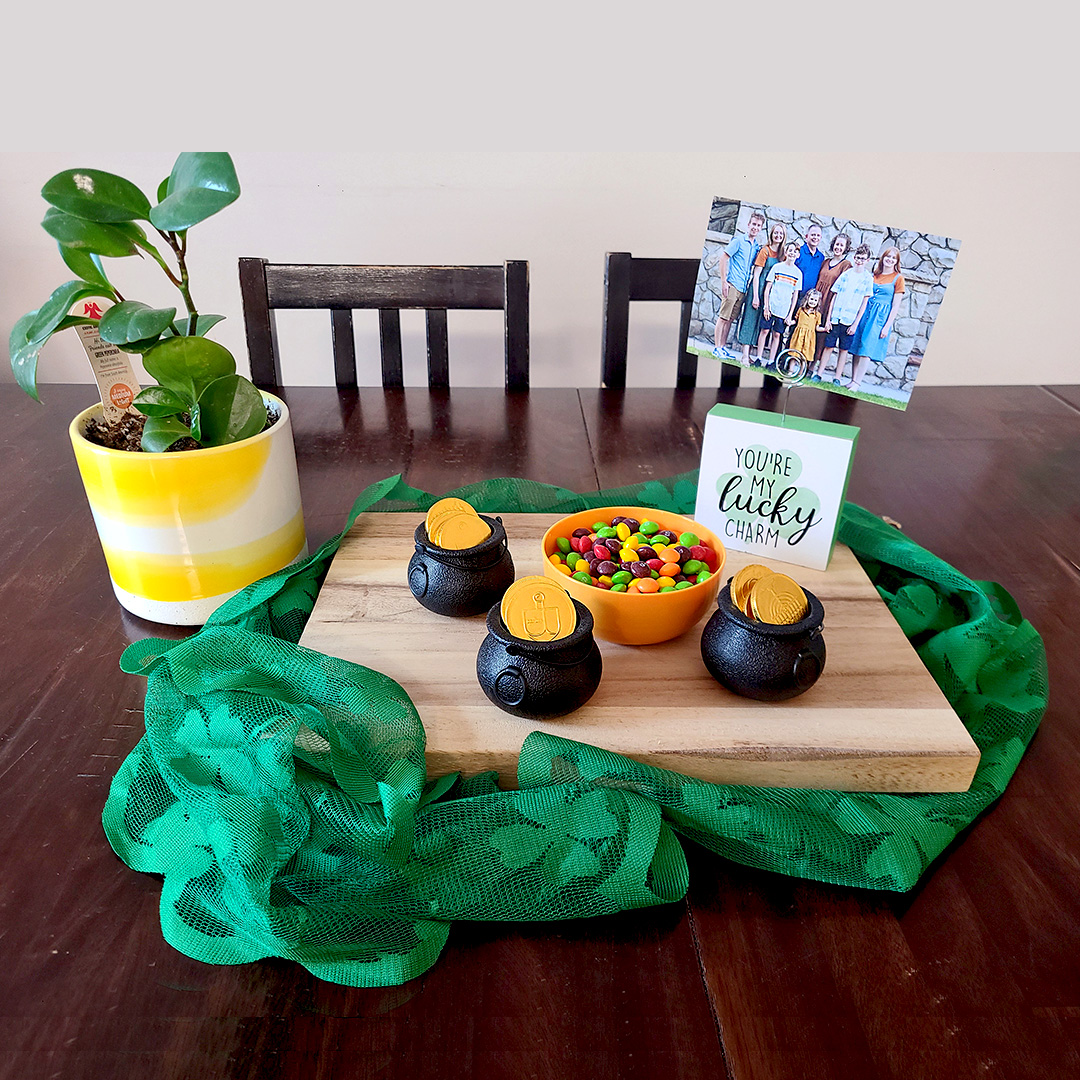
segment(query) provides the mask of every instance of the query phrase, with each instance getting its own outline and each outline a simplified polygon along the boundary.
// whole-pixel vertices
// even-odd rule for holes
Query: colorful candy
[[[719,555],[693,532],[685,531],[679,534],[663,529],[654,521],[638,521],[632,518],[616,517],[610,522],[596,521],[591,528],[578,528],[570,536],[556,538],[556,550],[548,557],[559,571],[584,584],[614,592],[633,592],[644,594],[682,590],[708,580],[720,567]]]

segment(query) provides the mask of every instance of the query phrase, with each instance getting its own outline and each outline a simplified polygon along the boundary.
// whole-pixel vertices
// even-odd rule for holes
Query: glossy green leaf
[[[218,323],[224,320],[225,316],[213,314],[203,315],[199,314],[197,318],[195,336],[199,337],[203,336]],[[178,336],[188,336],[189,319],[185,317],[173,321],[172,330]]]
[[[58,241],[61,245],[108,257],[124,257],[136,254],[137,248],[131,237],[131,230],[122,226],[91,222],[65,213],[55,208],[49,208],[42,222],[42,226],[48,234]]]
[[[226,153],[194,152],[180,154],[168,179],[166,197],[150,211],[150,221],[159,229],[165,231],[184,230],[211,216],[236,200],[240,194],[240,187],[230,155]]]
[[[36,386],[36,371],[37,357],[44,342],[30,342],[29,331],[38,314],[36,310],[21,317],[14,325],[9,338],[9,346],[10,362],[16,381],[21,388],[34,399],[40,401]]]
[[[46,302],[38,311],[28,331],[28,341],[33,342],[42,342],[59,329],[62,321],[76,302],[89,297],[103,297],[111,300],[115,298],[115,294],[97,285],[80,280],[72,280],[57,288]],[[78,315],[93,319],[99,317],[94,314],[94,304],[89,311],[80,311]]]
[[[166,177],[159,185],[157,191],[157,202],[162,202],[166,199],[169,193],[168,188],[170,177]],[[183,239],[188,231],[185,229],[172,230],[179,238]]]
[[[141,440],[141,446],[144,451],[157,453],[165,451],[179,439],[190,436],[191,432],[189,428],[173,416],[166,417],[149,417],[145,423]]]
[[[77,277],[88,282],[102,285],[111,291],[112,287],[106,276],[99,256],[78,248],[67,247],[62,244],[57,244],[61,257],[70,270],[74,272]]]
[[[149,240],[144,229],[135,222],[125,222],[113,226],[140,248],[151,253],[160,261],[160,253]]]
[[[147,353],[161,342],[162,336],[155,336],[126,343],[116,346],[123,352],[142,355]]]
[[[99,330],[102,340],[119,346],[151,340],[156,341],[165,329],[170,326],[176,314],[176,308],[156,309],[138,301],[124,301],[107,310],[101,319]]]
[[[137,410],[148,417],[159,417],[174,416],[185,412],[189,412],[194,403],[171,389],[161,386],[149,386],[141,390],[134,398],[133,403]]]
[[[245,378],[234,374],[216,380],[208,385],[199,397],[200,426],[199,443],[204,446],[215,446],[233,442],[256,435],[265,427],[267,416],[261,393]]]
[[[51,335],[50,333],[38,340],[31,340],[29,336],[31,328],[39,315],[39,311],[33,311],[20,318],[15,324],[9,337],[9,349],[11,366],[17,383],[32,399],[40,401],[36,385],[37,362],[40,351]],[[57,332],[71,326],[93,324],[93,319],[67,316],[52,331]]]
[[[155,381],[197,401],[207,385],[216,379],[235,373],[235,361],[229,351],[219,344],[203,337],[173,337],[161,341],[143,357],[144,367]]]
[[[40,193],[53,206],[67,213],[92,222],[115,223],[149,218],[150,202],[144,193],[133,183],[117,175],[93,169],[76,169],[63,171],[50,179]]]

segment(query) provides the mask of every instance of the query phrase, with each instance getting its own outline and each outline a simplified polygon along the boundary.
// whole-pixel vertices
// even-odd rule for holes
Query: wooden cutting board
[[[774,704],[751,701],[726,691],[710,677],[699,655],[700,632],[711,611],[682,638],[652,646],[621,646],[598,640],[604,663],[603,681],[593,698],[580,710],[554,721],[538,723],[509,716],[488,701],[475,678],[475,656],[486,632],[484,615],[457,620],[429,613],[411,596],[405,576],[420,513],[371,513],[361,515],[337,552],[300,644],[386,673],[406,689],[426,727],[428,776],[498,770],[503,786],[515,786],[517,756],[527,733],[537,729],[612,750],[649,764],[718,783],[893,792],[967,791],[980,758],[978,749],[849,550],[838,543],[827,572],[773,563],[815,593],[825,606],[826,667],[816,686],[796,699]],[[503,515],[517,576],[542,572],[540,538],[557,517],[541,514]],[[725,581],[748,561],[769,561],[730,551],[722,574]]]

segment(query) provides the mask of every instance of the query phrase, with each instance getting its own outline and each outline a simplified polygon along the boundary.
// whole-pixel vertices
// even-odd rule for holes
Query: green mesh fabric
[[[518,762],[518,791],[499,790],[494,774],[425,780],[423,726],[404,689],[380,673],[296,645],[340,535],[304,563],[256,583],[223,606],[197,634],[180,642],[147,639],[126,649],[120,666],[147,677],[146,734],[118,771],[102,816],[114,851],[132,868],[164,875],[160,912],[164,937],[180,952],[209,963],[238,963],[272,956],[292,958],[320,978],[353,986],[394,985],[418,975],[436,961],[453,920],[545,920],[587,917],[679,900],[689,882],[678,834],[742,864],[836,884],[899,891],[910,889],[934,858],[1005,789],[1046,708],[1048,687],[1043,642],[1000,586],[970,580],[863,509],[847,505],[839,538],[851,547],[982,751],[982,760],[968,793],[896,795],[714,785],[646,766],[607,751],[539,733],[528,736]],[[624,502],[692,514],[697,474],[667,480],[583,495],[526,481],[499,478],[453,491],[483,512],[565,512]],[[390,477],[363,492],[348,521],[363,511],[424,511],[438,498]]]

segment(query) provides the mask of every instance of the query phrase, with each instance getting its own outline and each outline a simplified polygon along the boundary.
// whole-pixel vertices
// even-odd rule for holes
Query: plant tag
[[[135,375],[129,356],[116,346],[102,341],[96,325],[78,325],[76,329],[88,358],[98,386],[103,408],[103,416],[106,422],[114,422],[128,412],[138,415],[132,405],[133,398],[140,391],[140,385]],[[100,302],[91,299],[78,301],[69,314],[84,317],[99,318],[104,313]]]
[[[694,519],[713,530],[730,549],[822,570],[827,568],[836,538],[859,428],[720,404],[713,407],[706,418]]]

